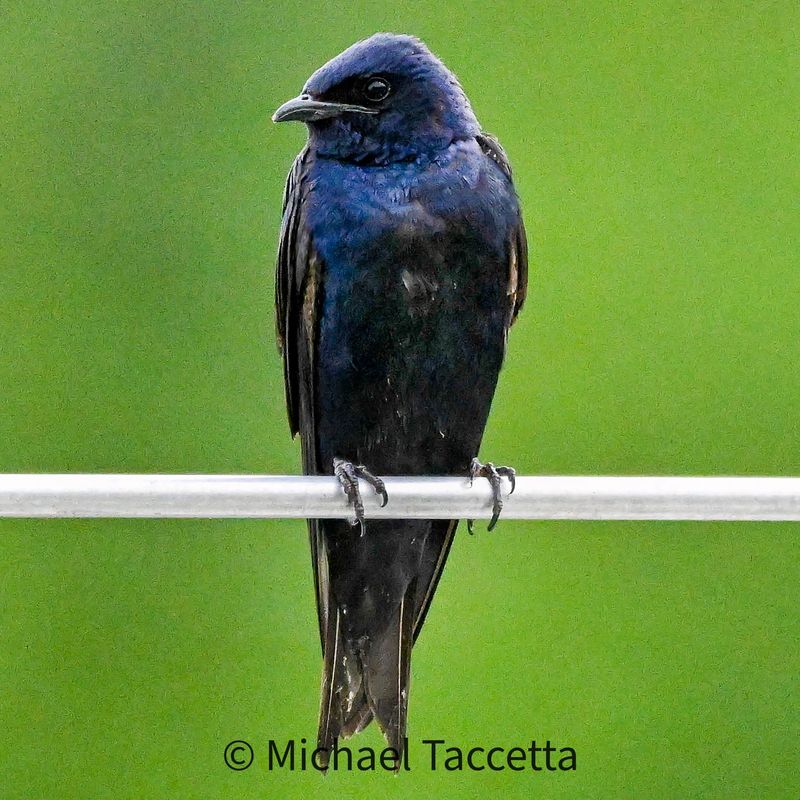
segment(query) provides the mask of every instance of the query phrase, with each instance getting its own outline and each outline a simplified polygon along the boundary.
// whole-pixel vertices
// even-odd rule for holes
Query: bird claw
[[[377,494],[381,495],[382,501],[381,507],[387,506],[388,496],[383,480],[372,474],[362,465],[356,465],[349,461],[339,458],[334,458],[333,463],[334,474],[341,485],[354,511],[354,516],[350,520],[351,526],[360,525],[360,533],[363,537],[365,530],[365,512],[358,482],[359,477],[371,485]]]
[[[492,490],[493,500],[493,514],[488,526],[488,531],[493,531],[503,507],[503,500],[501,494],[501,478],[506,477],[509,481],[511,486],[509,494],[513,494],[516,486],[516,472],[513,468],[506,466],[495,467],[493,462],[481,463],[477,458],[473,458],[470,467],[470,486],[476,477],[484,477],[488,479]],[[467,527],[470,534],[474,534],[474,521],[467,519]]]

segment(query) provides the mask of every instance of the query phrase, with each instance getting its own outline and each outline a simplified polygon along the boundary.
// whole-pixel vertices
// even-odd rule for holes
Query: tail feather
[[[362,687],[354,700],[351,712],[345,717],[341,730],[341,734],[342,738],[349,738],[363,730],[373,720],[373,714],[366,692],[362,684]]]
[[[347,738],[361,731],[372,720],[372,713],[366,691],[361,655],[357,648],[343,635],[342,649],[343,654],[343,664],[347,689],[344,698],[342,714],[341,737]]]
[[[323,671],[320,704],[320,714],[318,734],[318,746],[320,750],[319,763],[323,769],[327,769],[329,753],[339,735],[342,726],[341,703],[341,692],[344,678],[343,663],[340,653],[343,645],[340,612],[338,608],[327,615],[324,637]]]
[[[413,632],[416,615],[412,600],[414,589],[413,584],[401,600],[398,611],[383,635],[370,643],[363,659],[366,691],[370,707],[389,745],[402,757],[406,737],[411,652],[413,641]]]
[[[416,614],[413,601],[415,588],[412,582],[392,619],[380,636],[368,640],[350,641],[344,633],[340,610],[331,608],[326,625],[318,743],[320,767],[327,768],[330,752],[339,737],[347,738],[363,729],[372,719],[376,719],[388,743],[399,754],[398,767],[401,761],[405,743],[410,672],[410,660]]]
[[[317,746],[319,750],[318,763],[323,769],[327,768],[330,752],[339,737],[347,738],[361,731],[373,719],[373,712],[367,695],[361,656],[355,643],[346,637],[342,624],[341,610],[333,605],[328,617],[325,632],[323,666]]]

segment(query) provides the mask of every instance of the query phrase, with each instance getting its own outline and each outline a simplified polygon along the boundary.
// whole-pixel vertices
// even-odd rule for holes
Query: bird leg
[[[333,461],[334,474],[341,485],[354,511],[354,516],[350,521],[351,526],[360,525],[362,537],[365,532],[365,513],[358,482],[359,478],[363,479],[372,486],[376,493],[382,495],[382,507],[388,503],[388,497],[383,480],[375,476],[362,465],[356,465],[349,461],[336,457]]]
[[[506,466],[495,467],[490,461],[483,465],[477,458],[473,458],[470,467],[470,486],[476,477],[485,477],[490,481],[493,497],[493,515],[488,526],[489,531],[493,531],[503,507],[503,502],[501,494],[501,477],[507,477],[511,486],[509,494],[513,493],[515,489],[516,472],[513,468]],[[473,534],[474,521],[467,519],[468,533]]]

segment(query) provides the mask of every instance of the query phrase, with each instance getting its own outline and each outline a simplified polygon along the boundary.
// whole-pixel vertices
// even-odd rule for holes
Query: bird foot
[[[511,486],[509,494],[513,493],[515,489],[516,472],[513,468],[506,466],[495,467],[490,461],[484,464],[474,457],[470,465],[470,486],[476,477],[485,477],[490,481],[493,497],[493,515],[488,526],[488,530],[493,531],[503,507],[503,502],[501,494],[501,477],[507,477]],[[470,534],[474,533],[474,520],[467,519],[467,527]]]
[[[383,480],[375,476],[362,465],[356,465],[349,461],[339,458],[334,458],[333,463],[334,474],[341,485],[353,509],[354,515],[350,522],[352,526],[360,525],[361,535],[365,534],[365,513],[358,482],[360,477],[372,486],[376,493],[382,496],[382,507],[388,503],[388,497]]]

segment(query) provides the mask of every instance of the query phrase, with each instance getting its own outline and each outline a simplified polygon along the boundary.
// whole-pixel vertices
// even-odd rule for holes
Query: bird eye
[[[373,77],[367,80],[363,88],[363,95],[370,103],[378,103],[385,99],[390,94],[391,88],[389,82],[382,78]]]

